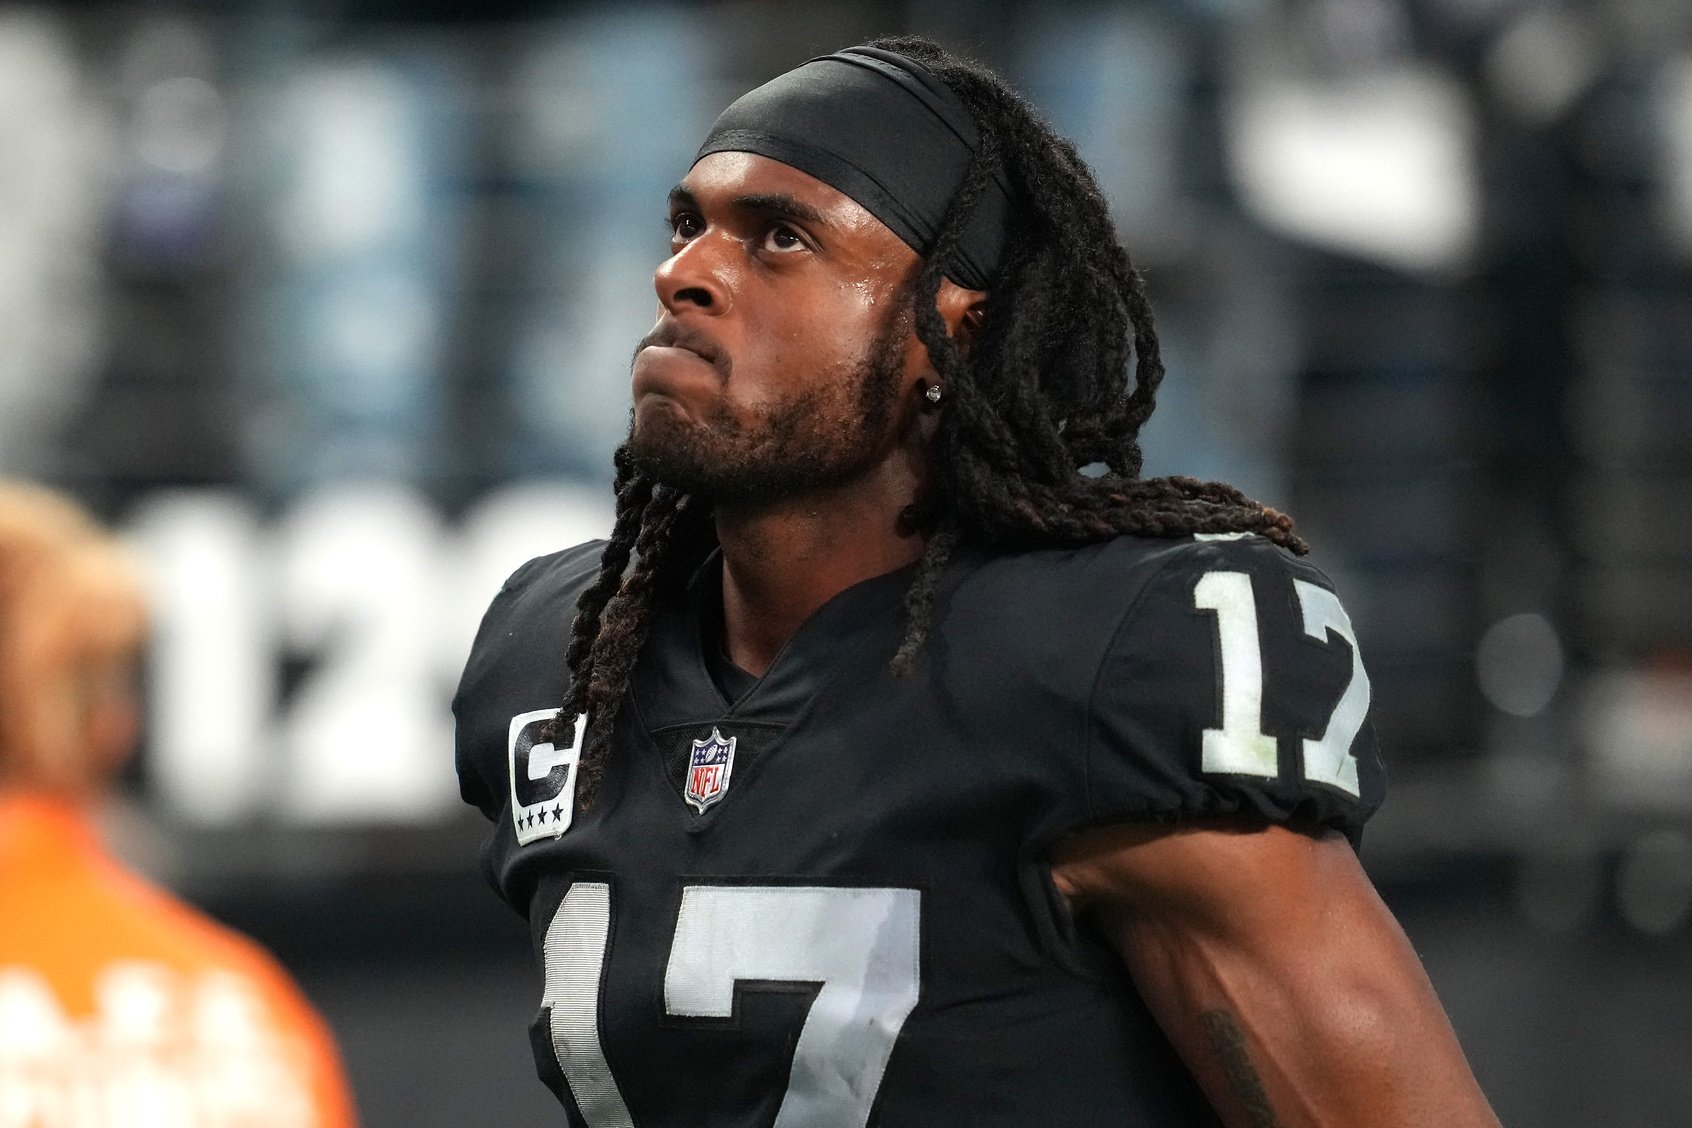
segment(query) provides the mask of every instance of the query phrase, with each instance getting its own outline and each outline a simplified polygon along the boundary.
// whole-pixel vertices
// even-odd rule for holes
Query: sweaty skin
[[[928,448],[941,410],[923,398],[935,371],[900,304],[921,264],[916,253],[851,198],[789,166],[757,155],[724,151],[700,160],[671,197],[672,254],[655,272],[660,319],[633,363],[634,451],[686,474],[783,474],[810,484],[782,492],[716,493],[716,526],[722,550],[725,645],[733,663],[758,676],[809,615],[842,589],[918,560],[925,538],[898,520],[928,480]],[[1183,827],[1125,826],[1090,832],[1060,846],[1053,879],[1076,911],[1096,913],[1159,1021],[1229,1126],[1467,1127],[1496,1125],[1416,957],[1345,842],[1278,827],[1208,824]],[[986,314],[987,295],[943,280],[936,301],[946,329],[966,351]],[[891,345],[888,372],[875,365],[877,344]],[[862,386],[876,379],[889,380],[883,397]]]
[[[703,340],[719,354],[714,365],[683,349],[650,347],[639,350],[632,369],[635,450],[690,442],[689,432],[702,433],[715,457],[734,459],[759,443],[758,420],[798,400],[810,400],[815,445],[852,466],[839,480],[748,505],[716,498],[717,529],[723,552],[726,646],[735,665],[761,676],[783,643],[813,611],[845,587],[914,562],[924,549],[922,536],[898,529],[898,513],[914,499],[927,475],[925,451],[936,415],[923,394],[935,378],[925,350],[907,318],[896,348],[890,416],[878,429],[860,427],[860,389],[851,382],[920,266],[918,256],[867,210],[834,188],[779,162],[748,153],[723,152],[699,160],[671,198],[672,254],[655,272],[660,311],[654,334],[677,330]],[[941,315],[955,337],[971,312],[978,319],[986,295],[943,280],[938,298]]]
[[[1055,851],[1053,881],[1077,911],[1092,911],[1124,959],[1149,1006],[1230,1128],[1477,1128],[1497,1125],[1418,959],[1342,836],[1243,822],[1209,821],[1179,827],[1120,826],[1078,835]]]

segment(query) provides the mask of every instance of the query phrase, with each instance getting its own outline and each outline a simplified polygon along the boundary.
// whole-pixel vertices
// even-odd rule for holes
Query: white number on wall
[[[263,596],[267,577],[258,521],[250,506],[231,493],[203,491],[159,493],[138,511],[130,528],[130,541],[146,564],[153,615],[148,712],[151,726],[149,768],[152,781],[177,814],[207,826],[236,825],[269,804],[278,781],[271,772],[273,742],[268,737],[278,639],[270,604]]]
[[[160,491],[136,507],[127,532],[148,573],[155,619],[149,669],[149,783],[174,814],[199,825],[235,827],[254,820],[286,824],[431,822],[459,809],[451,769],[448,700],[483,612],[506,576],[527,559],[605,534],[611,523],[609,491],[531,481],[507,487],[482,499],[453,530],[422,497],[408,487],[344,484],[302,497],[279,521],[266,524],[250,501],[227,491]],[[287,702],[279,699],[284,656],[306,659],[310,668]]]
[[[418,751],[451,747],[451,721],[434,695],[437,619],[425,609],[445,604],[437,566],[443,536],[435,513],[417,495],[397,487],[370,486],[321,494],[306,499],[281,527],[277,554],[282,633],[295,652],[317,656],[317,663],[299,687],[281,725],[287,767],[282,795],[288,814],[305,823],[403,820],[453,810],[457,787],[448,756],[423,757]]]

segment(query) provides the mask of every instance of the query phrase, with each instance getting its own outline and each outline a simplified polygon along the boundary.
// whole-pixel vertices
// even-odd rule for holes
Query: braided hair
[[[1143,479],[1139,431],[1153,411],[1163,368],[1143,280],[1120,243],[1103,194],[1071,143],[1058,135],[993,72],[917,36],[893,36],[870,44],[915,59],[964,100],[980,129],[981,141],[914,285],[915,328],[948,395],[932,444],[930,483],[900,520],[930,534],[904,601],[907,631],[890,664],[895,675],[908,673],[929,636],[939,578],[958,546],[968,540],[989,550],[1087,544],[1126,534],[1161,537],[1230,532],[1256,533],[1298,554],[1308,551],[1287,516],[1253,501],[1232,486],[1180,476]],[[591,718],[578,769],[577,800],[591,806],[604,771],[617,715],[661,593],[687,575],[716,543],[708,498],[687,495],[642,473],[626,445],[616,453],[616,519],[597,577],[579,599],[565,658],[571,677],[553,732],[567,732],[583,711]],[[935,299],[977,202],[995,171],[1009,183],[1014,204],[981,332],[966,354],[948,334]]]

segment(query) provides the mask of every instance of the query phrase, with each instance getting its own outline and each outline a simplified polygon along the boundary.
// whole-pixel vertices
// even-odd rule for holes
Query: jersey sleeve
[[[510,603],[540,562],[538,558],[526,562],[507,578],[493,598],[481,621],[452,702],[452,711],[456,720],[455,765],[460,787],[460,797],[465,803],[478,808],[486,818],[493,818],[498,805],[498,793],[483,776],[465,739],[463,722],[467,699],[471,696],[477,682],[496,658],[499,641],[506,631]]]
[[[1370,685],[1349,617],[1325,574],[1259,537],[1197,539],[1162,566],[1127,610],[1101,662],[1089,707],[1086,759],[1088,824],[1241,815],[1331,827],[1358,843],[1364,822],[1382,801],[1384,778],[1369,714]]]
[[[529,560],[508,577],[484,613],[451,703],[455,722],[455,763],[462,801],[479,809],[490,820],[497,817],[505,798],[498,762],[490,775],[487,748],[478,748],[478,737],[500,736],[510,715],[498,711],[505,693],[539,675],[547,682],[546,703],[556,705],[563,690],[561,658],[577,591],[595,571],[603,542],[589,542],[574,548]],[[551,665],[559,665],[555,678]]]

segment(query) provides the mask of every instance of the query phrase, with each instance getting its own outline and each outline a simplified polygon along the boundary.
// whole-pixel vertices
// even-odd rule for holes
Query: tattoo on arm
[[[1231,1013],[1223,1008],[1200,1014],[1199,1021],[1211,1048],[1220,1064],[1232,1094],[1247,1117],[1246,1123],[1252,1128],[1276,1128],[1279,1122],[1247,1053],[1244,1034]]]

